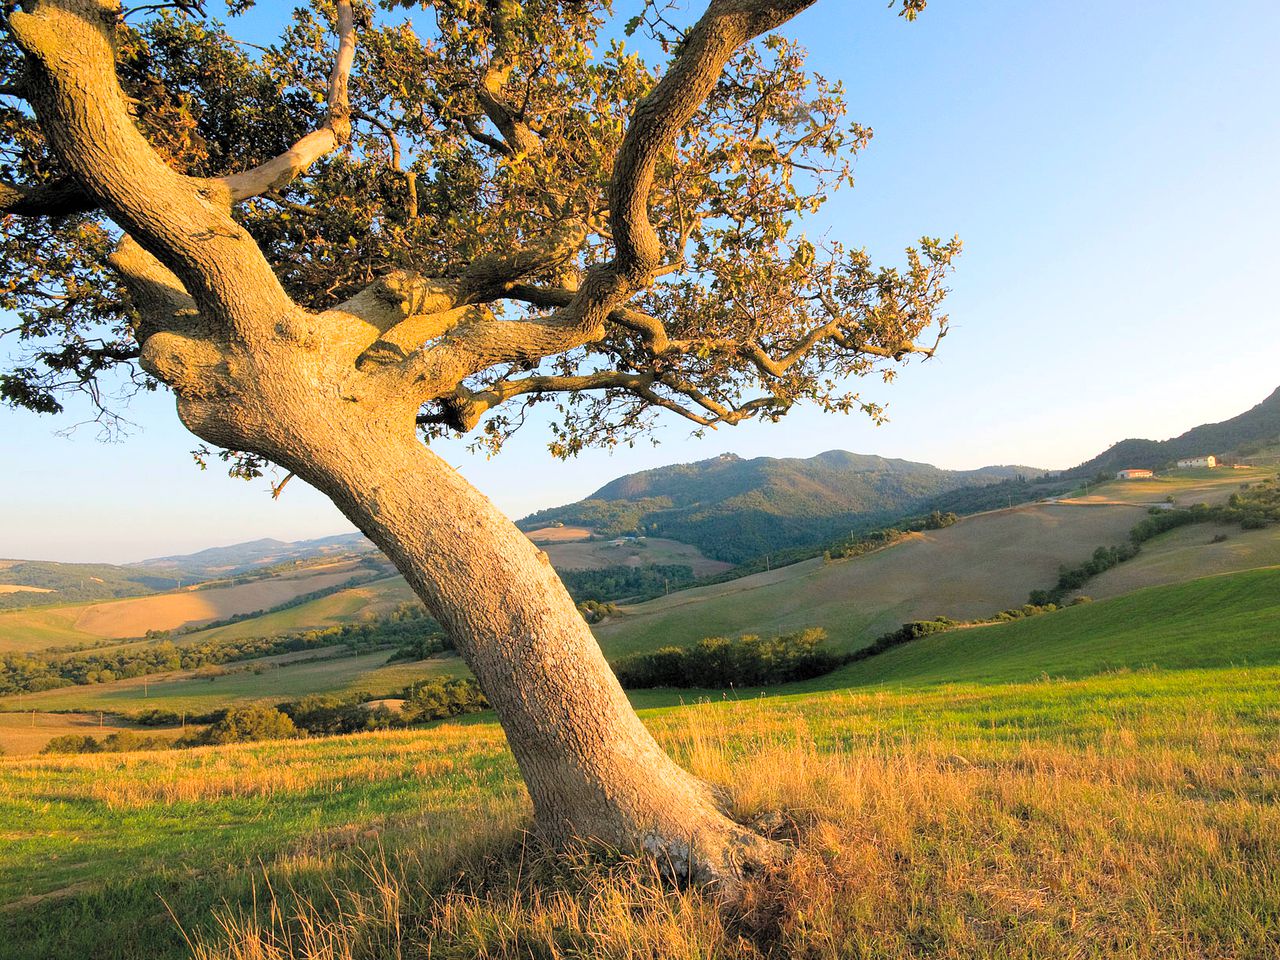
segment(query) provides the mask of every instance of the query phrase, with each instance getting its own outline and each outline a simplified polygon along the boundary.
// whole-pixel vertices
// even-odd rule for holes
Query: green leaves
[[[926,238],[899,269],[877,269],[862,252],[804,236],[802,226],[839,189],[852,183],[852,161],[873,131],[848,119],[843,86],[807,69],[804,50],[780,32],[736,52],[696,115],[659,160],[647,207],[662,249],[657,279],[626,305],[653,318],[646,327],[610,321],[602,337],[569,352],[543,357],[532,347],[520,362],[473,371],[439,407],[525,376],[553,373],[562,380],[602,372],[625,374],[583,391],[504,391],[511,403],[482,420],[477,443],[493,454],[541,403],[554,403],[551,453],[571,457],[587,446],[633,443],[651,430],[661,410],[684,414],[700,429],[756,417],[778,419],[800,401],[881,417],[881,408],[850,391],[849,380],[875,372],[891,378],[894,365],[944,331],[943,284],[959,245]],[[234,214],[259,244],[289,294],[306,308],[328,309],[393,270],[456,280],[477,265],[536,250],[561,234],[573,238],[565,252],[519,275],[518,285],[573,292],[614,256],[611,212],[614,165],[636,108],[663,72],[624,45],[607,25],[608,3],[573,0],[384,0],[378,12],[362,3],[355,66],[350,79],[352,137],[280,191],[239,204]],[[119,28],[117,68],[144,134],[171,165],[194,177],[216,177],[257,165],[287,149],[320,121],[333,52],[332,3],[297,8],[267,48],[238,42],[224,26],[186,11],[161,10]],[[10,221],[1,242],[0,306],[18,317],[11,368],[0,383],[0,399],[43,412],[58,412],[61,392],[80,389],[104,403],[100,381],[132,382],[134,309],[104,264],[120,229],[94,213],[55,221]],[[27,185],[48,182],[62,173],[29,109],[0,100],[0,176]],[[678,7],[648,2],[621,25],[624,37],[641,31],[662,50],[682,48],[689,26]],[[540,320],[548,310],[505,295],[499,283],[485,305],[504,321]],[[16,79],[22,66],[12,43],[0,43],[0,83]],[[226,451],[232,473],[253,477],[261,465]],[[460,420],[432,411],[424,420],[433,436]],[[901,0],[899,14],[914,19],[923,0]],[[228,13],[242,14],[252,3],[229,0]]]

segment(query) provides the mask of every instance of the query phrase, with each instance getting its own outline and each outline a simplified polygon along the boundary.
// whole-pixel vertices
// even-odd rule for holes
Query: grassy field
[[[122,720],[109,714],[101,717],[97,714],[24,713],[0,713],[0,752],[5,756],[18,756],[36,754],[54,737],[69,735],[88,735],[99,737],[126,731],[151,737],[176,738],[184,732],[181,727],[145,727]]]
[[[330,648],[227,664],[220,667],[178,672],[11,696],[0,699],[0,710],[79,710],[127,712],[156,708],[192,712],[202,712],[250,702],[278,702],[315,693],[347,694],[365,692],[380,696],[390,695],[415,680],[432,675],[461,675],[467,670],[457,657],[388,664],[389,650],[350,656],[341,648]]]
[[[1030,591],[1053,584],[1061,564],[1075,564],[1088,557],[1097,546],[1121,542],[1146,513],[1138,506],[1033,504],[971,517],[947,528],[913,535],[896,545],[858,558],[828,564],[815,560],[622,608],[620,615],[597,628],[597,634],[610,657],[669,644],[688,645],[705,636],[784,632],[814,626],[825,627],[838,649],[854,649],[908,620],[948,616],[958,619],[977,619],[1026,602]]]
[[[1164,534],[1144,544],[1138,556],[1115,567],[1090,581],[1081,591],[1095,598],[1116,596],[1154,584],[1176,582],[1206,576],[1280,565],[1280,527],[1269,527],[1257,530],[1242,530],[1238,525],[1194,524]],[[1218,536],[1226,538],[1220,542],[1212,542]]]
[[[297,596],[333,587],[355,576],[360,570],[355,561],[345,561],[309,567],[299,573],[238,585],[200,590],[185,590],[130,599],[27,608],[0,612],[0,652],[30,652],[57,645],[96,643],[103,639],[140,637],[149,630],[166,630],[274,607]]]
[[[637,567],[653,564],[683,564],[691,567],[695,576],[707,576],[720,573],[731,568],[731,564],[706,557],[697,547],[668,539],[649,537],[643,539],[618,543],[607,541],[560,540],[540,543],[554,567],[560,570],[601,569],[612,566],[626,566]],[[556,531],[582,528],[551,528]]]
[[[1018,682],[1039,678],[1076,678],[1114,670],[1138,669],[1179,670],[1187,668],[1280,665],[1280,567],[1145,589],[1107,601],[1070,607],[1052,614],[1009,623],[970,628],[929,636],[843,668],[826,681],[843,685],[969,681],[976,682]]]
[[[392,576],[334,593],[299,605],[240,622],[195,632],[183,639],[190,643],[208,640],[232,640],[301,632],[356,622],[389,613],[402,603],[417,600],[406,583],[400,576]]]
[[[1200,502],[1214,504],[1223,502],[1243,484],[1275,475],[1274,469],[1252,467],[1238,470],[1225,468],[1176,470],[1148,479],[1126,480],[1113,480],[1098,484],[1091,484],[1088,489],[1076,497],[1064,498],[1064,502],[1149,504],[1163,502],[1170,496],[1178,506],[1186,507]]]
[[[698,706],[647,714],[647,720],[685,765],[729,789],[740,817],[778,809],[800,830],[800,850],[780,888],[775,957],[1264,957],[1280,922],[1280,670],[1257,668],[1104,677],[1072,682],[937,687],[897,692],[850,692]],[[545,861],[517,866],[527,802],[497,727],[485,723],[415,732],[155,754],[12,762],[0,766],[0,811],[10,824],[0,856],[0,895],[13,958],[185,956],[179,924],[207,956],[634,957],[767,956],[771,947],[740,940],[697,895],[663,890],[623,868],[563,867],[552,882]],[[293,949],[268,951],[286,930]]]
[[[0,761],[0,923],[13,960],[51,956],[275,958],[296,957],[762,957],[1270,958],[1280,938],[1280,572],[1267,570],[1158,588],[1021,622],[933,636],[847,668],[822,691],[813,684],[643,712],[644,719],[685,765],[728,789],[739,817],[762,816],[799,841],[787,873],[757,891],[774,921],[745,938],[696,893],[667,890],[635,863],[554,863],[520,842],[528,804],[499,729],[485,718],[425,730],[162,753]],[[673,703],[677,694],[653,690],[643,703]]]

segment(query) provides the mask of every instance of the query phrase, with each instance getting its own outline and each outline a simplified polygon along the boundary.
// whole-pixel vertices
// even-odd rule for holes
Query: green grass
[[[394,576],[345,590],[299,605],[235,623],[193,632],[179,639],[178,643],[191,643],[209,640],[234,640],[297,633],[360,621],[391,610],[400,603],[416,600],[404,579]]]
[[[1152,589],[1015,623],[933,635],[813,682],[754,696],[750,690],[685,707],[696,692],[648,691],[638,698],[644,720],[685,765],[729,789],[741,817],[776,808],[807,826],[783,890],[776,956],[981,957],[1264,957],[1280,922],[1280,570],[1261,570]],[[634,877],[587,872],[529,881],[511,859],[528,809],[517,771],[495,723],[485,716],[424,730],[177,752],[0,762],[0,903],[12,958],[185,956],[177,924],[219,956],[262,956],[268,901],[281,907],[276,923],[294,929],[320,920],[339,945],[395,936],[409,956],[488,956],[764,957],[736,940],[695,895],[651,889]],[[347,658],[314,669],[357,667]],[[359,682],[360,671],[325,682]]]
[[[1280,669],[1266,667],[1117,675],[1075,681],[939,686],[899,691],[846,691],[649,712],[646,720],[687,765],[734,788],[743,807],[778,802],[777,791],[800,776],[820,776],[830,758],[859,758],[860,786],[807,798],[864,817],[860,844],[883,845],[887,834],[905,829],[901,883],[939,925],[956,903],[938,903],[949,872],[985,872],[984,882],[1003,881],[1000,897],[1021,897],[1019,884],[989,866],[1009,860],[1057,858],[1058,868],[1077,870],[1090,911],[1101,907],[1087,891],[1108,867],[1170,845],[1184,870],[1219,870],[1212,844],[1277,822]],[[476,846],[507,844],[526,813],[517,772],[493,723],[344,738],[120,757],[59,758],[0,765],[0,822],[11,824],[0,852],[0,901],[30,898],[3,916],[12,924],[12,956],[182,956],[184,948],[164,903],[196,938],[217,940],[216,907],[267,899],[263,869],[287,902],[289,887],[319,898],[325,885],[361,887],[363,866],[395,851],[410,851],[415,881],[440,891],[447,873],[474,859]],[[1153,918],[1197,923],[1218,944],[1234,910],[1255,927],[1276,914],[1280,834],[1254,833],[1249,848],[1234,840],[1223,856],[1243,856],[1256,872],[1217,892],[1217,916],[1179,917],[1171,907]],[[865,810],[869,793],[899,794],[898,824]],[[1002,919],[1037,926],[1046,921],[1045,909],[1025,906]],[[1136,897],[1157,897],[1152,881],[1170,882],[1167,872],[1149,880],[1129,876]],[[1110,860],[1089,866],[1085,855],[1100,846]],[[921,788],[930,806],[912,809]],[[988,909],[961,904],[971,915]]]
[[[1223,468],[1172,470],[1150,479],[1128,480],[1113,480],[1097,484],[1091,483],[1084,495],[1091,499],[1113,499],[1125,502],[1150,503],[1162,501],[1171,495],[1179,506],[1188,506],[1198,502],[1215,503],[1224,501],[1244,483],[1252,482],[1275,475],[1275,468],[1254,468],[1238,470]],[[1083,491],[1077,490],[1074,495],[1080,496]]]
[[[62,605],[55,607],[36,607],[0,612],[0,653],[22,653],[63,646],[96,643],[100,638],[77,629],[74,624],[81,608],[91,606],[92,601],[77,605]]]
[[[111,712],[131,712],[155,708],[193,712],[211,711],[230,705],[254,702],[277,702],[316,693],[339,694],[362,692],[388,697],[412,681],[431,675],[464,675],[467,669],[458,658],[387,664],[391,652],[385,650],[361,655],[318,656],[310,651],[223,665],[204,676],[187,673],[139,678],[11,696],[0,700],[0,710],[101,710]]]
[[[842,684],[953,682],[1019,682],[1041,677],[1075,678],[1112,670],[1152,667],[1167,670],[1207,667],[1280,664],[1280,567],[1145,589],[1113,599],[1069,607],[1055,613],[1010,623],[956,630],[926,637],[839,670],[829,681]]]
[[[1280,525],[1254,530],[1242,530],[1239,525],[1205,524],[1191,524],[1168,532],[1143,544],[1140,554],[1095,578],[1084,587],[1083,592],[1095,598],[1118,596],[1148,586],[1272,566],[1280,566]],[[1226,537],[1222,542],[1212,542],[1216,536]]]

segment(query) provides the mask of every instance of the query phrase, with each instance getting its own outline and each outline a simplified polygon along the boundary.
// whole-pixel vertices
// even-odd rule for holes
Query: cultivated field
[[[878,687],[850,674],[850,689],[731,700],[645,712],[644,719],[684,765],[728,790],[735,813],[798,843],[784,874],[758,886],[763,927],[728,929],[707,899],[662,886],[643,865],[552,861],[520,842],[528,804],[498,727],[484,719],[427,730],[160,753],[0,762],[0,900],[12,960],[67,956],[175,958],[193,951],[206,958],[380,957],[839,958],[1096,958],[1261,960],[1274,955],[1280,903],[1280,666],[1197,667],[1222,660],[1217,618],[1182,619],[1150,590],[1141,611],[1112,600],[1016,624],[942,635],[918,658],[901,649]],[[1013,655],[1023,644],[1094,667],[1098,631],[1129,623],[1145,610],[1146,647],[1136,629],[1115,643],[1110,672],[1077,679],[1001,680],[1030,670]],[[1179,636],[1181,670],[1144,670],[1171,636]],[[983,682],[936,683],[956,664],[967,664]],[[1220,607],[1276,584],[1242,582]],[[1253,642],[1265,641],[1265,610],[1252,610]]]
[[[1153,504],[1162,502],[1172,496],[1176,505],[1184,507],[1199,503],[1217,504],[1223,502],[1243,484],[1274,475],[1274,470],[1258,468],[1240,469],[1217,468],[1178,470],[1149,479],[1127,480],[1114,480],[1099,484],[1091,484],[1087,492],[1073,498],[1064,498],[1063,502]]]
[[[1070,607],[1049,615],[928,636],[851,665],[815,682],[846,686],[934,682],[1012,682],[1083,677],[1118,670],[1174,671],[1204,667],[1280,666],[1280,567],[1149,588],[1106,601]]]
[[[654,564],[684,564],[691,567],[695,576],[707,576],[720,573],[731,568],[731,564],[705,557],[697,547],[669,539],[648,537],[619,543],[603,540],[589,541],[584,538],[592,533],[584,527],[542,528],[527,535],[547,553],[553,566],[561,570],[603,569],[612,566],[639,567]]]
[[[157,727],[144,727],[110,715],[86,714],[56,714],[32,712],[12,713],[0,713],[0,755],[12,757],[36,754],[53,738],[66,735],[89,735],[100,738],[114,733],[131,732],[150,737],[176,738],[184,732],[181,728]]]
[[[300,572],[237,585],[199,590],[184,590],[129,599],[22,609],[0,613],[0,652],[28,652],[55,645],[92,643],[106,638],[138,638],[150,630],[166,630],[271,608],[301,595],[333,587],[357,575],[360,569],[357,561],[350,560],[306,568]]]
[[[1175,582],[1207,576],[1280,565],[1280,529],[1269,527],[1258,530],[1242,530],[1239,525],[1193,524],[1164,534],[1144,544],[1138,556],[1107,571],[1090,581],[1082,591],[1095,598],[1116,596],[1154,584]],[[1214,543],[1219,536],[1226,539]]]
[[[1086,559],[1099,546],[1122,542],[1146,510],[1130,505],[1092,505],[1032,504],[970,517],[946,529],[914,534],[900,544],[860,557],[828,564],[813,560],[713,586],[689,590],[622,609],[621,615],[597,627],[597,635],[611,657],[668,644],[687,645],[709,635],[770,634],[817,626],[825,627],[838,648],[853,649],[906,621],[944,616],[974,620],[1026,602],[1031,590],[1051,586],[1062,564],[1072,565]]]
[[[526,536],[533,542],[540,545],[576,542],[589,540],[593,536],[593,531],[587,527],[565,526],[549,526],[525,532]]]

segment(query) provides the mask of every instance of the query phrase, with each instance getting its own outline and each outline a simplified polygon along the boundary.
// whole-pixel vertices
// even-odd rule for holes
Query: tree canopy
[[[237,38],[234,17],[251,4],[235,0],[229,28],[194,3],[151,4],[122,12],[109,3],[86,3],[113,20],[114,60],[130,118],[168,168],[223,194],[287,296],[309,311],[346,307],[377,319],[378,335],[358,353],[359,367],[394,370],[427,438],[465,432],[495,451],[539,403],[554,403],[552,453],[628,441],[650,428],[658,411],[675,412],[700,428],[783,415],[797,401],[880,417],[881,407],[850,388],[849,377],[877,372],[888,378],[909,355],[931,355],[947,326],[939,307],[958,242],[923,238],[900,268],[876,266],[865,251],[804,233],[803,222],[852,179],[852,159],[873,132],[848,118],[842,86],[807,69],[802,48],[769,30],[813,1],[715,0],[693,25],[675,5],[646,0],[631,19],[601,0],[385,0],[377,5],[321,2],[293,11],[276,42],[260,47]],[[12,405],[54,414],[68,391],[85,391],[108,419],[122,390],[177,384],[162,365],[137,365],[146,339],[183,312],[217,325],[211,297],[155,274],[156,239],[134,243],[110,201],[53,147],[32,82],[14,3],[5,3],[0,55],[1,309],[13,317],[10,366],[0,377],[0,397]],[[912,19],[924,3],[904,0],[897,13]],[[257,466],[250,457],[231,459],[243,473]]]

